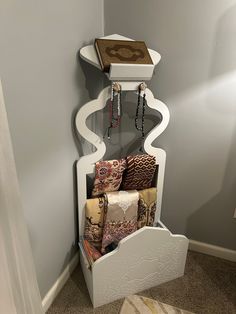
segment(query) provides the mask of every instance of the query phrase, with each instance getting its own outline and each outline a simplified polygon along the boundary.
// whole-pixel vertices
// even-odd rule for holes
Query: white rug
[[[189,312],[172,306],[164,303],[162,303],[152,299],[136,295],[132,295],[128,297],[126,297],[121,309],[120,314],[194,314],[191,312]]]

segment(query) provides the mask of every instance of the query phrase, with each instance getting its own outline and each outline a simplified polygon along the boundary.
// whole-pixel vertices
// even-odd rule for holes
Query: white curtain
[[[18,183],[9,129],[2,91],[1,80],[0,83],[0,314],[42,314],[43,310],[35,272],[29,238],[26,224],[23,213],[21,200]]]

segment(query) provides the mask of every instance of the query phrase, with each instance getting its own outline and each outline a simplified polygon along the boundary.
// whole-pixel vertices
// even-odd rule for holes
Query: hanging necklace
[[[107,130],[108,138],[109,140],[111,131],[112,128],[116,128],[120,125],[121,115],[121,90],[122,92],[121,85],[118,83],[114,83],[113,85],[112,83],[111,95],[111,99],[109,107],[109,116],[110,124]],[[117,93],[117,102],[115,105],[115,96]]]
[[[135,126],[138,131],[141,131],[142,135],[142,140],[143,140],[145,135],[144,132],[144,126],[145,108],[147,103],[146,98],[145,90],[147,86],[145,83],[141,83],[138,88],[138,101],[136,111],[135,122]],[[141,118],[139,115],[140,108],[141,94],[142,90],[144,92],[143,95],[142,100],[143,98],[142,105],[142,109]],[[137,121],[141,119],[141,122],[139,122]]]

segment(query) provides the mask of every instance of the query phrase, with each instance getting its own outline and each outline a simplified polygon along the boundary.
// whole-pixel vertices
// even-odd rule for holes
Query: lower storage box
[[[186,258],[188,247],[188,240],[185,236],[172,234],[169,230],[158,227],[143,227],[127,237],[121,240],[117,248],[113,251],[100,258],[92,265],[91,269],[89,269],[87,260],[81,249],[80,254],[80,259],[82,268],[93,306],[97,307],[114,301],[128,295],[136,293],[182,276],[184,273]]]

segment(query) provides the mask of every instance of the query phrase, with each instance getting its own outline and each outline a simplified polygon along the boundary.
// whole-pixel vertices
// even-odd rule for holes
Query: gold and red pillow
[[[122,184],[122,189],[125,190],[132,190],[136,189],[139,190],[146,189],[151,187],[156,168],[156,162],[155,157],[147,154],[143,154],[141,155],[137,155],[131,156],[131,155],[126,158],[127,162],[127,169],[124,175],[123,181]]]

